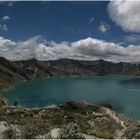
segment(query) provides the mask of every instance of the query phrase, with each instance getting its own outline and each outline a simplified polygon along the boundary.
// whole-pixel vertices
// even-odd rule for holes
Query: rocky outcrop
[[[92,138],[90,139],[97,138],[108,138],[106,139],[113,138],[140,138],[140,128],[139,130],[140,123],[139,121],[135,121],[128,119],[117,113],[107,108],[99,106],[82,101],[77,103],[75,102],[68,102],[64,104],[56,106],[51,106],[46,108],[36,109],[28,109],[17,107],[3,107],[0,111],[0,128],[3,128],[0,132],[1,139],[2,138],[47,138],[70,138],[68,139],[77,138]]]
[[[112,109],[112,105],[110,104],[101,104],[99,105],[107,108]]]
[[[4,106],[7,106],[8,104],[6,99],[0,92],[0,108]]]

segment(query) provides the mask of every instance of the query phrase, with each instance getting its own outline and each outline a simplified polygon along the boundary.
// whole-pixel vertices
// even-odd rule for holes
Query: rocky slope
[[[0,138],[70,138],[68,139],[77,138],[108,138],[106,139],[113,138],[140,138],[140,121],[133,121],[126,118],[112,111],[108,108],[87,103],[81,100],[79,103],[72,102],[68,102],[62,105],[55,106],[51,106],[46,108],[38,109],[25,109],[18,107],[3,107],[0,111]]]

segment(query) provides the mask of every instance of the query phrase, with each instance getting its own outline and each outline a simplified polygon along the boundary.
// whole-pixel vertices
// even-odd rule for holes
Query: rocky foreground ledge
[[[27,109],[19,107],[12,107],[4,106],[0,108],[0,138],[56,138],[71,138],[69,139],[76,138],[91,138],[89,139],[96,138],[140,138],[140,122],[128,119],[121,115],[105,107],[92,104],[90,104],[84,101],[77,102],[79,103],[73,102],[68,102],[62,105],[58,105],[50,106],[46,108],[36,109]]]

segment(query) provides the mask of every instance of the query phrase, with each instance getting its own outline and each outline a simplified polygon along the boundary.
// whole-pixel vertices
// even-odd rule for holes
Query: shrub
[[[60,137],[63,139],[79,139],[84,138],[80,133],[80,131],[78,130],[80,130],[78,125],[76,124],[78,123],[69,123],[69,124],[64,126],[60,133]]]
[[[33,139],[40,134],[40,129],[36,127],[36,126],[31,124],[27,124],[26,127],[25,125],[22,131],[24,131],[22,133],[22,137],[25,139]]]
[[[6,139],[15,139],[16,137],[16,130],[11,128],[8,129],[3,132],[3,138]]]

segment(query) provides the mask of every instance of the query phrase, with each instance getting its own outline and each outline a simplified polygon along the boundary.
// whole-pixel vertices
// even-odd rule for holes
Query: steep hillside
[[[0,57],[0,87],[1,89],[6,88],[10,85],[14,84],[15,82],[19,82],[21,81],[34,79],[47,77],[58,76],[74,76],[93,75],[106,75],[110,74],[121,75],[140,75],[140,65],[138,64],[122,63],[124,62],[118,63],[114,63],[102,60],[92,61],[81,61],[68,59],[64,59],[49,61],[40,61],[33,59],[25,61],[17,61],[13,62],[9,61],[4,58]]]
[[[44,139],[52,138],[75,139],[88,138],[92,139],[97,138],[108,138],[106,139],[115,138],[140,138],[140,121],[133,121],[124,117],[117,113],[110,110],[110,109],[92,104],[82,101],[78,103],[72,102],[68,102],[62,105],[55,106],[51,106],[46,108],[38,109],[27,109],[16,107],[18,108],[12,107],[5,107],[0,110],[0,138],[14,139],[17,138],[19,139],[24,138],[28,139],[32,138],[46,138]]]

